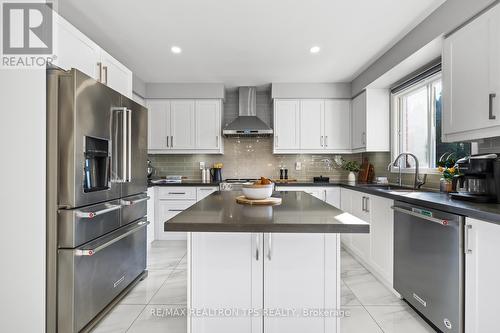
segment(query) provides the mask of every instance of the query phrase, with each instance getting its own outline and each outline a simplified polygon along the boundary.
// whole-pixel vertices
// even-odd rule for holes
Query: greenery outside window
[[[446,143],[441,141],[442,101],[442,89],[441,72],[424,79],[402,90],[392,94],[391,108],[392,138],[392,159],[404,152],[410,152],[418,157],[421,173],[437,173],[438,160],[445,154],[451,154],[456,159],[470,155],[471,151],[471,144],[462,142],[458,143]],[[405,171],[411,171],[415,167],[413,158],[401,159],[401,168]],[[393,171],[399,169],[393,166]]]

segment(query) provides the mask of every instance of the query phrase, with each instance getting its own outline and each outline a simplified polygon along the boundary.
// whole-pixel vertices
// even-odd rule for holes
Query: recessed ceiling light
[[[310,48],[310,52],[314,54],[319,53],[320,49],[320,47],[318,46],[314,46]]]
[[[171,48],[171,52],[175,54],[179,54],[183,51],[182,50],[180,47],[176,46],[172,46]]]

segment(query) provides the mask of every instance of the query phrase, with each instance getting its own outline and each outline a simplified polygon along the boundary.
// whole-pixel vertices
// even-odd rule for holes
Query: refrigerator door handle
[[[127,109],[122,107],[115,107],[112,109],[113,125],[113,139],[112,162],[114,174],[113,178],[115,182],[122,183],[126,181],[127,175],[127,152],[126,148],[127,144],[127,119],[126,115]]]
[[[86,218],[91,219],[97,216],[107,213],[117,210],[118,210],[122,207],[119,205],[110,205],[110,207],[97,211],[88,212],[80,211],[76,211],[76,216],[80,218]]]
[[[132,180],[132,110],[128,109],[126,110],[127,116],[127,157],[128,161],[127,170],[128,174],[127,175],[127,182],[131,182]]]
[[[129,206],[142,202],[149,200],[150,198],[151,197],[147,196],[146,197],[135,200],[130,200],[122,199],[121,202],[122,205]]]
[[[129,235],[134,233],[145,227],[151,223],[148,221],[142,220],[137,223],[135,228],[128,230],[114,238],[102,244],[98,244],[97,246],[87,249],[75,249],[74,252],[76,256],[91,256],[102,250],[106,248]]]

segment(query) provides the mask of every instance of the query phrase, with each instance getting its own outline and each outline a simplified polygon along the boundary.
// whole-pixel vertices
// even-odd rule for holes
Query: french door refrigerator
[[[87,331],[136,283],[146,276],[146,245],[147,177],[147,110],[133,101],[75,69],[68,71],[57,69],[47,69],[47,327],[46,331],[64,333]]]

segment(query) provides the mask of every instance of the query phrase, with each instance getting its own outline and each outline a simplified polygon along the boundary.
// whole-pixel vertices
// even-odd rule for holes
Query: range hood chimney
[[[228,137],[233,136],[269,136],[273,134],[273,130],[259,118],[256,115],[256,87],[239,87],[239,116],[223,130],[223,135]]]

